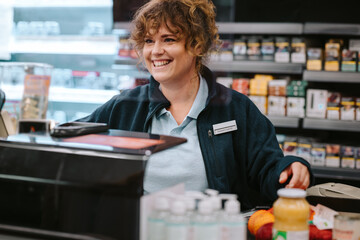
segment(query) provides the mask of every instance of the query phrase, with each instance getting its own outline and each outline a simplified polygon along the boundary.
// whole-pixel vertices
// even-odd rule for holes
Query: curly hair
[[[185,38],[186,45],[185,46],[189,53],[196,57],[196,70],[200,71],[204,58],[208,57],[211,49],[216,48],[220,45],[218,30],[215,21],[215,7],[211,0],[151,0],[140,8],[138,9],[133,18],[132,25],[131,39],[135,48],[140,56],[145,42],[145,37],[151,30],[157,32],[161,26],[164,26],[179,39]]]

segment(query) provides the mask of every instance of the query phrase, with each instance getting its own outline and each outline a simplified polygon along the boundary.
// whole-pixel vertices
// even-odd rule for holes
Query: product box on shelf
[[[219,60],[222,61],[233,61],[233,42],[230,40],[223,40],[220,51],[219,56]]]
[[[340,167],[340,145],[338,144],[326,144],[326,155],[325,166],[330,167]]]
[[[307,50],[307,64],[306,66],[307,70],[316,71],[320,71],[322,70],[323,54],[323,50],[320,48],[310,48],[308,49]]]
[[[263,113],[265,116],[267,113],[267,98],[266,96],[262,96],[250,95],[249,97],[251,101],[255,104],[262,114]]]
[[[327,90],[309,89],[307,90],[306,103],[306,116],[312,118],[324,118],[326,117],[326,113],[327,99],[328,92]]]
[[[275,80],[269,81],[268,86],[268,94],[274,96],[286,96],[286,88],[288,84],[288,80],[284,79],[277,79],[279,80]]]
[[[311,163],[312,158],[311,157],[311,152],[312,146],[310,140],[306,138],[300,138],[298,139],[297,152],[297,156],[301,157],[310,163]]]
[[[357,97],[356,100],[356,104],[355,113],[356,111],[355,115],[356,115],[355,117],[357,121],[360,121],[360,97]]]
[[[268,115],[271,116],[285,116],[286,114],[286,97],[284,96],[268,96]]]
[[[287,136],[284,141],[283,148],[283,152],[285,156],[288,155],[297,155],[297,145],[298,147],[297,137],[295,137]]]
[[[259,37],[255,36],[253,36],[249,38],[247,44],[247,51],[248,59],[250,60],[254,60],[256,61],[261,60],[261,48],[260,41]]]
[[[245,38],[235,39],[233,46],[233,56],[234,60],[246,60],[247,58],[247,45],[246,40]]]
[[[352,72],[356,72],[357,68],[358,57],[358,53],[356,51],[352,51],[348,49],[343,49],[342,53],[341,70],[342,71]]]
[[[232,89],[233,89],[243,94],[248,95],[249,93],[249,85],[250,79],[246,78],[235,78],[234,80],[233,78]]]
[[[250,84],[249,88],[250,92],[250,95],[256,95],[267,96],[268,94],[268,82],[270,81],[269,79],[257,78],[252,78],[254,79],[250,79]]]
[[[305,115],[305,98],[301,97],[287,97],[287,105],[286,110],[288,118],[289,117],[298,117],[303,118]]]
[[[232,88],[233,80],[231,77],[217,77],[216,82],[221,84],[225,86],[225,87]]]
[[[306,45],[303,38],[292,38],[291,45],[291,62],[296,63],[305,63],[306,61]]]
[[[286,91],[286,95],[292,97],[305,97],[306,93],[306,88],[308,84],[308,82],[307,81],[295,80],[294,80],[290,82],[290,83],[287,87]]]
[[[355,102],[353,97],[345,97],[343,96],[341,100],[341,115],[340,113],[341,120],[355,120]]]
[[[342,45],[342,41],[340,40],[330,39],[325,45],[325,57],[324,70],[327,71],[339,71],[340,69],[340,63],[341,57],[340,53]]]
[[[328,94],[327,107],[326,115],[327,119],[339,120],[340,118],[340,112],[341,94],[338,92],[330,92],[329,90]]]
[[[341,149],[341,167],[344,168],[355,168],[355,160],[356,148],[351,146],[342,146]]]
[[[311,164],[314,166],[325,166],[326,152],[325,145],[321,143],[314,143],[312,144],[311,153],[311,158],[312,156]]]
[[[275,62],[290,62],[290,50],[289,39],[285,37],[276,37],[275,42]]]
[[[265,61],[274,61],[274,57],[275,49],[274,39],[271,37],[267,38],[263,38],[261,41],[261,48],[262,60]]]
[[[357,147],[356,150],[356,163],[354,164],[356,164],[355,168],[358,169],[360,169],[360,147]]]

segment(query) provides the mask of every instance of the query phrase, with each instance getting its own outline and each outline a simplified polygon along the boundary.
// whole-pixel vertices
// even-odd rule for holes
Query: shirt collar
[[[199,89],[197,93],[196,97],[190,110],[187,116],[188,117],[195,119],[197,119],[197,118],[201,111],[205,108],[206,102],[208,95],[208,88],[206,80],[200,75],[200,80]],[[164,114],[168,112],[165,108],[162,108],[156,115],[157,118],[159,118]]]

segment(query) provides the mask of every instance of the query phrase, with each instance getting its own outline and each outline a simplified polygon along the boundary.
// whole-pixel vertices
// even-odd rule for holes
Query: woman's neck
[[[162,84],[161,86],[161,90],[165,97],[169,100],[171,104],[168,110],[170,111],[177,122],[180,125],[190,110],[197,95],[199,88],[200,84],[200,80],[199,75],[196,75],[184,83],[179,83],[170,85]]]

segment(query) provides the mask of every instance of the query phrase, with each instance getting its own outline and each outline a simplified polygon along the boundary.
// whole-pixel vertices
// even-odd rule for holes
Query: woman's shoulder
[[[115,101],[119,101],[135,99],[140,99],[144,100],[148,99],[149,85],[150,84],[144,84],[146,85],[141,85],[131,89],[127,89],[123,90],[118,94],[114,96],[112,100]]]

